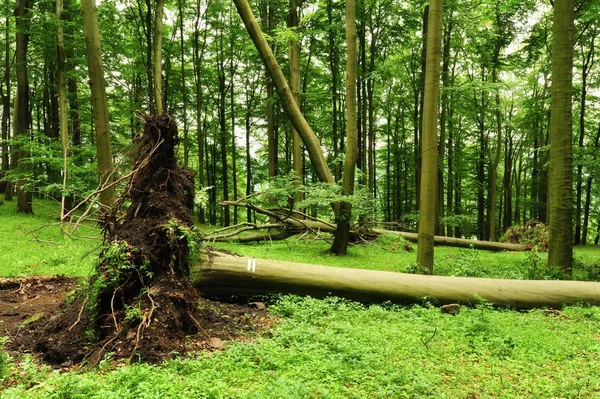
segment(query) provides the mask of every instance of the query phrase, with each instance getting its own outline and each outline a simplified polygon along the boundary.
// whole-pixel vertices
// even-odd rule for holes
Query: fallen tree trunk
[[[568,281],[531,281],[415,275],[380,271],[340,268],[261,259],[255,259],[225,255],[216,255],[212,254],[210,258],[196,267],[197,278],[194,284],[203,293],[213,295],[248,295],[274,293],[288,293],[321,297],[332,295],[369,303],[390,301],[397,303],[414,303],[426,299],[437,305],[452,303],[475,304],[483,299],[495,305],[523,309],[543,307],[559,308],[564,305],[582,303],[600,305],[600,283]]]
[[[513,251],[518,252],[531,250],[531,247],[526,245],[505,243],[488,241],[471,240],[465,239],[442,236],[434,236],[434,245],[468,248],[472,247],[476,249],[492,251]],[[384,230],[375,230],[376,232],[402,236],[404,238],[412,242],[418,242],[418,234],[414,233],[394,231]]]
[[[259,225],[251,223],[243,223],[215,231],[204,237],[206,241],[217,241],[245,243],[249,242],[282,240],[294,235],[310,232],[315,233],[321,232],[335,234],[337,229],[336,224],[313,218],[292,208],[288,209],[276,208],[263,208],[244,199],[236,201],[222,201],[221,205],[226,206],[243,207],[264,215],[276,221],[277,223]],[[472,247],[476,249],[492,251],[527,251],[532,248],[526,245],[484,241],[471,240],[441,236],[434,236],[434,245],[450,246],[468,248]],[[398,235],[412,242],[418,242],[418,234],[414,233],[366,228],[359,231],[354,227],[350,232],[352,237],[359,238],[355,241],[363,241],[373,239],[382,234],[389,234]],[[269,232],[249,235],[241,235],[241,233],[265,229],[274,230]]]

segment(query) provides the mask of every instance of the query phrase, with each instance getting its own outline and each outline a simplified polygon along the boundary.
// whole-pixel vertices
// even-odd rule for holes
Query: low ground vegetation
[[[34,356],[8,350],[8,337],[0,338],[0,398],[140,398],[159,397],[182,398],[313,398],[405,397],[410,398],[546,398],[567,397],[594,398],[600,396],[600,379],[595,371],[600,366],[597,354],[600,349],[600,308],[582,305],[567,307],[558,311],[537,310],[519,312],[508,309],[494,309],[484,303],[475,308],[462,308],[457,316],[445,315],[428,301],[407,307],[388,304],[367,306],[337,298],[320,300],[290,296],[261,297],[274,321],[242,341],[225,340],[223,347],[215,351],[201,351],[156,365],[113,360],[110,353],[96,368],[74,366],[55,370]],[[10,250],[0,250],[0,277],[66,274],[70,276],[90,276],[100,238],[93,230],[71,238],[62,238],[55,216],[51,203],[41,202],[35,217],[14,216],[11,202],[0,206],[2,242],[11,241]],[[384,237],[369,245],[351,247],[347,259],[328,255],[326,237],[300,239],[296,237],[285,241],[256,243],[250,245],[210,244],[243,255],[326,265],[407,272],[414,268],[415,253],[408,251],[401,239]],[[527,253],[491,253],[477,250],[439,247],[436,251],[436,272],[445,275],[512,278],[552,278],[551,271],[545,270],[546,254],[538,250]],[[597,280],[600,254],[596,247],[576,248],[576,277],[588,280]],[[30,231],[48,224],[33,236]]]

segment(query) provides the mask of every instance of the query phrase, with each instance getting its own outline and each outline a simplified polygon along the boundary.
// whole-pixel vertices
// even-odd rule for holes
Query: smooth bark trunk
[[[201,292],[211,295],[251,295],[273,293],[288,293],[321,297],[333,295],[368,303],[378,302],[419,303],[425,299],[437,305],[456,303],[471,305],[481,303],[482,299],[494,305],[520,309],[543,308],[560,308],[565,305],[580,304],[600,305],[600,283],[567,281],[535,281],[416,275],[360,269],[342,268],[215,254],[207,260],[196,265],[195,285]]]

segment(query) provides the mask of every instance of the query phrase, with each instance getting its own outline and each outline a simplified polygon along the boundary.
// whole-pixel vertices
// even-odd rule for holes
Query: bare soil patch
[[[70,305],[65,305],[65,296],[73,294],[77,286],[77,279],[60,276],[56,277],[36,277],[24,279],[0,279],[0,335],[9,337],[6,349],[15,354],[32,353],[53,367],[69,369],[75,365],[84,361],[93,363],[99,360],[93,357],[99,355],[99,343],[94,341],[93,337],[86,337],[85,329],[91,327],[91,321],[86,318],[85,312],[78,314],[83,302],[76,300]],[[221,350],[227,346],[226,341],[238,341],[249,340],[270,328],[276,319],[268,315],[267,311],[254,304],[239,304],[219,302],[203,298],[198,298],[198,324],[202,326],[202,331],[192,336],[183,336],[184,353],[174,352],[168,346],[161,352],[161,340],[151,333],[138,342],[138,352],[151,348],[152,358],[145,357],[146,361],[156,362],[193,352]],[[111,354],[114,359],[127,358],[131,355],[134,342],[126,337],[114,342],[115,351]],[[66,321],[75,326],[70,330],[63,325]],[[74,317],[65,319],[67,313]]]

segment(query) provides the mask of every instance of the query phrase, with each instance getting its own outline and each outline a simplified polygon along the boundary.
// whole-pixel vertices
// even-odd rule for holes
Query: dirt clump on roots
[[[41,353],[46,361],[55,364],[79,363],[85,360],[96,365],[108,352],[113,357],[152,362],[183,354],[190,349],[205,346],[202,342],[209,342],[214,348],[219,328],[214,326],[214,321],[219,319],[216,306],[209,306],[212,310],[199,309],[200,298],[189,280],[191,254],[195,247],[192,214],[194,194],[194,182],[192,173],[177,166],[175,149],[178,143],[177,128],[173,119],[166,115],[146,117],[143,133],[136,138],[134,175],[124,193],[116,202],[110,213],[104,216],[104,243],[95,272],[84,291],[58,315],[42,325],[32,324],[31,330],[37,334],[32,350]],[[257,317],[240,318],[223,338],[227,339],[237,335],[234,331],[238,327],[242,336],[247,330],[259,329],[265,324],[263,316],[254,313]],[[23,335],[14,344],[23,346],[27,338]],[[190,336],[201,337],[194,341]],[[124,216],[121,210],[127,208]]]

